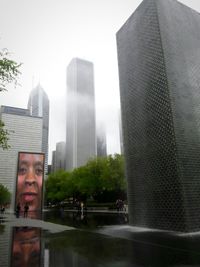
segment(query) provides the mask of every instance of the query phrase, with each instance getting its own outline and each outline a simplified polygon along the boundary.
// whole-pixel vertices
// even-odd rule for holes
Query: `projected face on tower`
[[[42,191],[44,171],[44,154],[38,153],[27,153],[21,152],[19,153],[18,164],[17,178],[16,201],[16,205],[20,205],[23,210],[25,205],[28,205],[29,209],[29,211],[36,211],[41,210],[42,206]]]

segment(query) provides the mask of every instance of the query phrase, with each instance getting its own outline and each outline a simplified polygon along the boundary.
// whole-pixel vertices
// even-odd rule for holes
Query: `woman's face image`
[[[40,251],[41,247],[40,243],[41,231],[39,228],[29,228],[27,227],[21,228],[15,227],[17,228],[14,228],[13,240],[12,249],[12,253],[11,266],[14,267],[29,267],[33,267],[40,266]]]
[[[42,154],[20,153],[19,155],[18,178],[17,185],[17,189],[16,204],[19,203],[22,209],[23,209],[26,203],[27,203],[29,207],[29,211],[39,210],[41,209],[42,191],[43,176],[44,170],[44,155]]]

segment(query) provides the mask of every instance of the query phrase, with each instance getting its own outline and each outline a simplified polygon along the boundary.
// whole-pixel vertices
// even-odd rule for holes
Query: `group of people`
[[[85,210],[86,212],[86,206],[83,201],[80,202],[79,200],[75,200],[75,210],[76,208],[78,212],[83,213]]]
[[[124,203],[122,199],[117,199],[116,202],[116,207],[117,211],[125,211],[125,208]]]
[[[24,217],[27,217],[28,216],[28,212],[29,208],[28,203],[25,203],[23,211],[24,211]],[[21,209],[20,203],[18,203],[16,207],[16,213],[17,219],[20,215]]]

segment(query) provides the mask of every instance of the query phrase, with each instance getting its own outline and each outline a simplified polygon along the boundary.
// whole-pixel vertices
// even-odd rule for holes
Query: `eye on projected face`
[[[42,190],[44,170],[44,154],[23,153],[19,153],[18,168],[17,180],[16,201],[16,205],[20,205],[22,209],[23,209],[26,204],[28,205],[30,211],[40,210],[41,208],[42,196]]]

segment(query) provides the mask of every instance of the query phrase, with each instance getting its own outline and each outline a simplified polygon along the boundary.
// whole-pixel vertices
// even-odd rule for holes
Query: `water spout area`
[[[58,211],[46,211],[43,215],[43,220],[40,220],[20,217],[16,218],[12,215],[5,215],[1,218],[0,229],[0,266],[10,267],[19,266],[36,266],[40,267],[47,266],[97,267],[112,267],[153,266],[200,266],[200,249],[198,245],[200,237],[198,233],[192,236],[179,234],[172,232],[152,230],[146,228],[134,227],[128,225],[128,217],[123,213],[105,213],[95,212],[82,215],[74,212],[65,212],[61,215]]]

